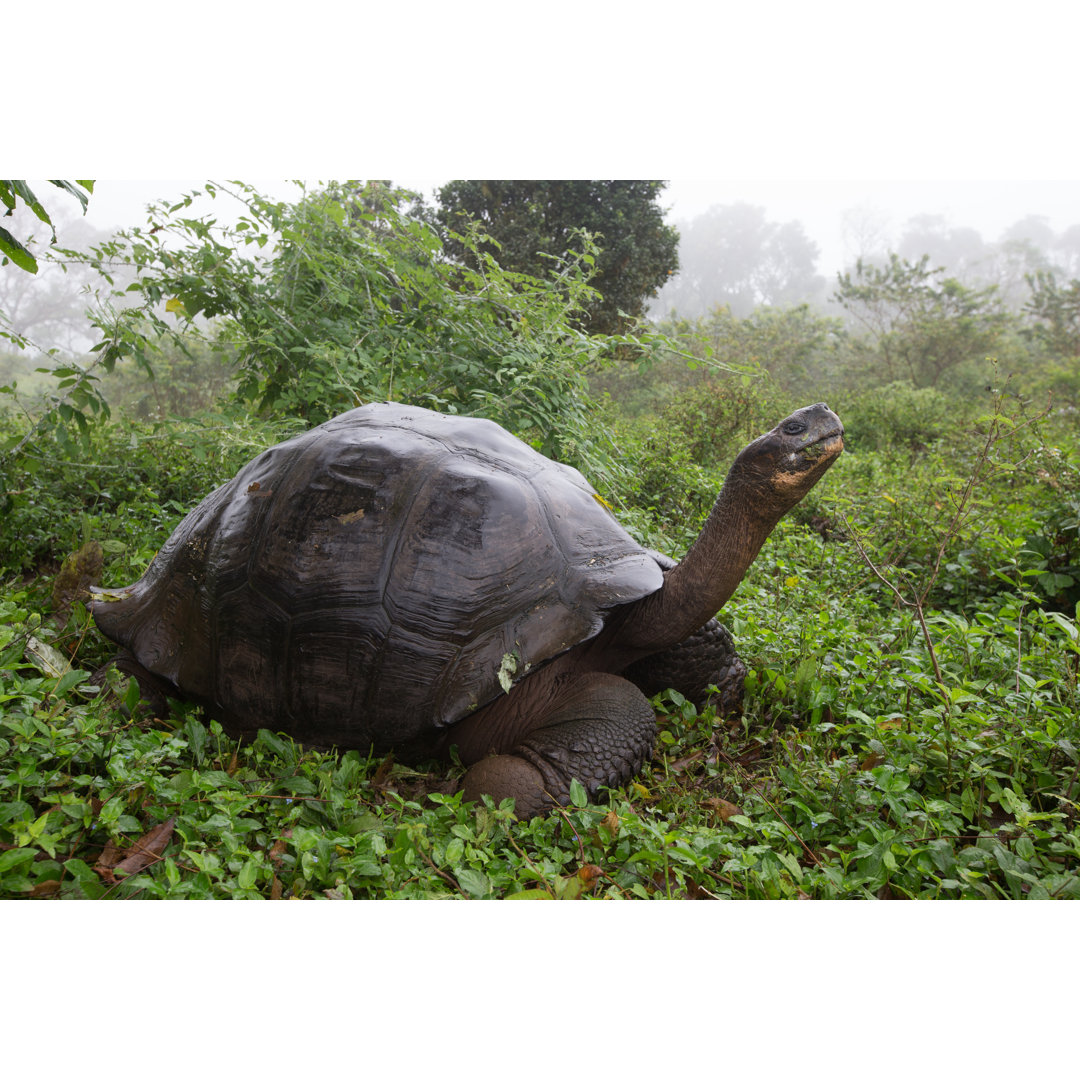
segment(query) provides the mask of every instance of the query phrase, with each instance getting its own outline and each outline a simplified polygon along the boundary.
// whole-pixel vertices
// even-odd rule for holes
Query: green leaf
[[[1075,579],[1070,575],[1051,572],[1039,574],[1037,580],[1040,586],[1048,596],[1054,596],[1073,585]]]
[[[37,849],[30,847],[9,850],[0,853],[0,875],[26,863],[33,861],[37,854]]]
[[[1078,641],[1078,628],[1076,622],[1065,615],[1058,612],[1051,611],[1046,613],[1049,618],[1065,631],[1073,642]]]
[[[22,269],[35,274],[38,268],[37,261],[31,253],[5,229],[0,226],[0,252]]]
[[[261,744],[272,753],[287,760],[292,760],[287,746],[283,740],[275,734],[267,729],[260,729],[256,738],[256,742]]]
[[[84,215],[88,206],[88,199],[87,195],[77,189],[70,181],[54,180],[48,182],[62,190],[66,191],[78,199],[82,206]],[[92,192],[92,186],[93,182],[87,182],[79,181],[78,183],[85,187],[89,184],[88,190]]]
[[[205,726],[193,717],[189,717],[185,724],[185,735],[197,764],[201,764],[203,759],[203,753],[207,738],[207,732]]]
[[[466,867],[462,867],[455,870],[455,874],[461,887],[474,898],[482,898],[490,895],[491,891],[490,879],[483,872]]]
[[[588,798],[586,790],[582,784],[575,778],[570,781],[569,790],[570,799],[574,806],[578,808],[585,808],[588,804]]]
[[[497,675],[500,684],[505,692],[509,693],[512,686],[512,676],[516,672],[518,665],[517,657],[512,653],[507,653],[503,655]]]
[[[90,678],[90,673],[80,669],[73,669],[67,671],[58,681],[53,693],[60,698],[65,695],[68,691]]]
[[[8,182],[13,190],[20,196],[35,215],[44,223],[53,226],[50,217],[38,198],[24,181],[12,180]]]

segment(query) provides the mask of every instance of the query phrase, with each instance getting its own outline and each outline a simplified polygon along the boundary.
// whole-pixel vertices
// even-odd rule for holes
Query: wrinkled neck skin
[[[730,599],[767,538],[788,507],[776,507],[756,486],[739,480],[732,469],[704,527],[684,558],[666,574],[663,588],[627,608],[625,614],[616,616],[597,641],[598,648],[609,650],[614,666],[620,669],[640,658],[676,645],[705,624]]]

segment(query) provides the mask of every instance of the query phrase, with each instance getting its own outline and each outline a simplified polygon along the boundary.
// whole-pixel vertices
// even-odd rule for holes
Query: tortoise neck
[[[729,474],[702,530],[683,559],[666,573],[663,588],[629,606],[625,618],[619,620],[612,643],[618,653],[620,667],[623,653],[630,654],[632,660],[676,645],[702,626],[718,612],[732,595],[783,512],[778,512],[760,492]]]

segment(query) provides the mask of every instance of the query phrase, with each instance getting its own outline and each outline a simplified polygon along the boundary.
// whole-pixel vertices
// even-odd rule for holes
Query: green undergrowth
[[[407,767],[388,758],[310,750],[270,731],[239,744],[187,705],[155,718],[139,709],[136,688],[112,670],[99,689],[90,675],[111,653],[80,603],[56,612],[51,587],[60,561],[90,539],[103,544],[105,584],[123,584],[137,576],[184,511],[281,430],[207,417],[197,423],[98,429],[91,471],[40,447],[4,475],[4,585],[0,598],[0,896],[42,898],[1078,898],[1080,857],[1080,658],[1075,599],[1077,476],[1074,429],[1064,423],[1019,431],[971,497],[974,511],[957,526],[950,514],[974,464],[972,435],[896,454],[856,446],[776,530],[723,614],[750,669],[742,715],[700,713],[674,693],[660,696],[657,754],[637,778],[595,805],[575,785],[572,804],[541,820],[517,821],[510,806],[461,804],[457,766]],[[624,444],[634,481],[615,497],[639,538],[678,556],[695,532],[726,466],[684,454],[674,429]],[[670,470],[666,505],[655,452],[662,435]]]
[[[6,897],[521,898],[1077,897],[1080,850],[1077,662],[1080,652],[1073,620],[1007,600],[983,606],[970,617],[934,614],[930,626],[947,682],[942,689],[928,675],[927,654],[909,615],[881,610],[874,597],[828,597],[802,583],[819,568],[800,557],[805,545],[792,531],[773,553],[783,581],[750,582],[728,617],[751,665],[745,713],[737,719],[698,713],[675,693],[661,696],[657,754],[643,773],[601,805],[588,805],[579,788],[573,805],[542,820],[516,822],[509,806],[463,805],[454,790],[462,770],[432,765],[429,772],[358,754],[310,751],[266,730],[247,745],[231,741],[189,707],[175,707],[166,719],[138,718],[135,690],[114,673],[104,692],[94,693],[84,668],[54,669],[35,657],[33,639],[67,652],[86,626],[80,609],[62,634],[7,600],[0,616],[0,889]],[[112,867],[164,828],[167,842],[129,876]]]

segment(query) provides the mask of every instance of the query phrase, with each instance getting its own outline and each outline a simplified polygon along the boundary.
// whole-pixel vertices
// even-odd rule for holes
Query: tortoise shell
[[[514,678],[598,633],[609,610],[659,589],[663,574],[655,559],[628,535],[577,470],[547,459],[491,421],[440,414],[399,404],[368,404],[261,453],[182,521],[138,583],[100,595],[93,605],[96,623],[143,667],[239,733],[270,727],[306,741],[382,750],[424,739],[500,695],[507,653],[517,658]]]

